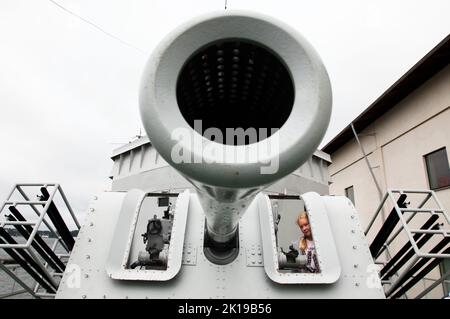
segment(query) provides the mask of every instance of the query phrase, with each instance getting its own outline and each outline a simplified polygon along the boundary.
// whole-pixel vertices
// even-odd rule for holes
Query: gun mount
[[[140,251],[138,256],[138,260],[130,265],[131,270],[137,267],[143,267],[157,269],[166,269],[167,265],[167,254],[161,254],[166,246],[170,243],[170,236],[164,232],[164,228],[161,219],[157,218],[157,215],[154,215],[154,217],[148,221],[146,232],[140,235],[143,237],[143,243],[146,244],[145,251]],[[171,226],[171,221],[169,221],[169,222]]]
[[[226,11],[198,17],[174,30],[162,41],[148,61],[142,77],[139,101],[143,125],[148,135],[113,151],[112,191],[100,193],[92,203],[58,290],[57,297],[132,298],[314,298],[353,297],[355,293],[366,298],[383,298],[382,288],[364,287],[358,283],[373,275],[365,270],[373,263],[354,208],[346,197],[322,196],[328,194],[328,155],[316,150],[327,128],[331,111],[331,89],[328,75],[317,53],[299,33],[281,22],[252,12]],[[307,254],[280,253],[280,248],[300,240],[301,232],[296,222],[298,213],[307,211],[315,246],[306,245]],[[164,235],[164,224],[170,220],[170,237]],[[73,278],[79,278],[79,286],[73,285]],[[299,267],[313,271],[299,272]]]

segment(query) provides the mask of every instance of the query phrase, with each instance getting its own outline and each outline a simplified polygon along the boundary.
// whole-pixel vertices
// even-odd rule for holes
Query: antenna
[[[143,137],[142,132],[142,128],[139,128],[139,133],[131,138],[135,139],[133,138],[135,138],[139,139]]]
[[[134,140],[142,138],[145,135],[142,135],[142,128],[139,128],[139,132],[138,134],[131,137],[130,138],[128,142],[111,142],[108,144],[117,145],[123,145],[128,144],[134,141]]]

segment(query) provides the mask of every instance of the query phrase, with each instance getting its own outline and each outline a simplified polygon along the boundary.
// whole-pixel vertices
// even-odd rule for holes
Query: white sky
[[[15,182],[60,182],[76,212],[82,214],[95,193],[109,188],[109,175],[112,165],[110,154],[113,149],[130,140],[142,128],[138,109],[138,86],[143,67],[151,51],[166,34],[179,24],[199,14],[224,8],[224,0],[159,1],[139,0],[54,0],[59,4],[125,42],[117,40],[60,8],[48,0],[0,0],[0,200],[4,199]],[[228,9],[247,9],[271,15],[293,26],[309,40],[321,56],[331,78],[334,102],[331,123],[322,146],[333,137],[450,32],[450,0],[340,0],[298,0],[294,1],[228,0]]]

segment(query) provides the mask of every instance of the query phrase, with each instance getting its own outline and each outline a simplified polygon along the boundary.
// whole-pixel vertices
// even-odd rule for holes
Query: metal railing
[[[388,297],[395,298],[403,297],[408,299],[407,292],[421,280],[425,280],[426,275],[439,265],[441,261],[450,257],[450,218],[433,190],[408,190],[390,189],[384,195],[365,231],[366,236],[369,232],[383,209],[389,202],[393,208],[387,220],[391,223],[387,227],[383,224],[375,238],[382,239],[383,243],[379,250],[376,246],[372,252],[376,264],[382,264],[389,269],[380,272],[382,283],[385,287],[385,292]],[[422,298],[439,285],[445,282],[450,273],[446,271],[428,287],[418,294],[415,298]],[[425,196],[416,207],[407,207],[406,199],[402,202],[400,195],[405,198],[412,196]],[[411,226],[415,218],[421,215],[429,219],[420,229]],[[408,240],[398,252],[394,253],[393,245],[400,243],[399,234],[404,233]],[[426,248],[431,239],[437,244],[430,250]],[[387,256],[385,262],[379,262],[383,253]],[[434,206],[432,208],[424,208],[426,204]]]
[[[67,220],[72,221],[79,231],[80,225],[73,211],[61,186],[55,183],[24,183],[14,185],[6,200],[2,204],[0,210],[0,249],[10,256],[16,263],[6,264],[0,260],[0,268],[24,289],[0,295],[0,298],[5,298],[26,292],[37,298],[54,297],[65,267],[63,257],[69,257],[73,244],[69,239],[73,241],[73,237],[68,238],[68,229],[63,217]],[[43,241],[38,232],[44,225],[55,239],[51,248]],[[23,268],[34,280],[33,284],[28,284],[13,271],[18,268]],[[29,206],[38,218],[23,217],[19,210]],[[7,230],[14,228],[22,235],[18,237],[11,236]],[[38,200],[30,200],[35,195],[36,188],[40,188],[42,194]],[[58,255],[55,251],[59,244],[66,252]],[[61,201],[58,208],[55,202],[56,198]],[[12,215],[6,215],[8,209]],[[61,210],[67,214],[61,214]]]

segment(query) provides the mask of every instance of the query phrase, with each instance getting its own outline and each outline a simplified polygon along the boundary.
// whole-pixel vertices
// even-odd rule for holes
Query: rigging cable
[[[143,54],[147,55],[148,53],[141,49],[125,41],[105,30],[99,26],[92,22],[84,18],[72,11],[66,8],[57,2],[53,0],[47,0],[56,6],[63,10],[67,13],[77,18],[86,23],[108,36],[123,44],[136,50]]]

